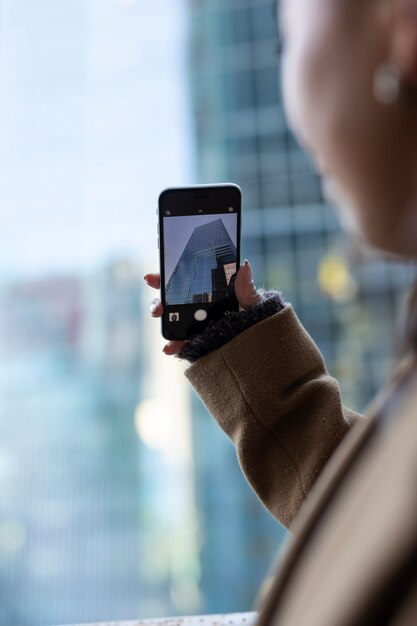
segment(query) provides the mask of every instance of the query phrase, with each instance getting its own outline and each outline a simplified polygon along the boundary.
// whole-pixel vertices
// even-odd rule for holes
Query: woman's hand
[[[168,355],[174,355],[179,353],[185,344],[185,341],[180,341],[176,340],[174,341],[170,341],[163,347],[163,352]],[[156,298],[150,302],[149,309],[152,317],[157,318],[162,317],[163,311],[163,307],[160,298]],[[144,278],[147,284],[151,287],[155,289],[160,289],[160,274],[147,274]]]
[[[240,306],[244,310],[260,301],[261,296],[256,289],[252,279],[252,271],[249,263],[246,259],[244,264],[240,267],[234,283],[235,293]],[[174,340],[176,341],[170,341],[163,347],[163,352],[168,355],[176,355],[181,351],[186,342]],[[163,308],[160,298],[156,298],[149,304],[149,309],[152,317],[159,318],[163,315]],[[160,289],[160,274],[147,274],[144,278],[147,284],[154,289]]]

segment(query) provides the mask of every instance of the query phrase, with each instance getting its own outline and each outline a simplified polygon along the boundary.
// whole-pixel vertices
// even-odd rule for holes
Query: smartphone
[[[161,284],[161,300],[163,305],[162,334],[167,340],[184,340],[202,332],[211,321],[220,319],[238,310],[238,304],[234,291],[234,280],[240,264],[241,206],[241,190],[236,184],[217,184],[165,189],[159,196],[158,211],[158,225]]]

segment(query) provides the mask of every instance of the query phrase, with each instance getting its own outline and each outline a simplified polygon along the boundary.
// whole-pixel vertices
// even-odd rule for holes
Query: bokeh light
[[[321,290],[327,295],[336,300],[349,300],[355,296],[357,289],[356,283],[350,272],[346,262],[341,256],[331,254],[324,257],[320,264],[318,274],[318,279]]]

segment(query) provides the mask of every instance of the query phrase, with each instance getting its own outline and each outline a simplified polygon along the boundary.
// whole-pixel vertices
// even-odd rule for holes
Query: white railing
[[[247,612],[245,613],[235,613],[211,615],[201,615],[182,617],[163,618],[127,621],[108,622],[104,622],[92,624],[80,624],[71,626],[253,626],[257,616],[257,612]]]

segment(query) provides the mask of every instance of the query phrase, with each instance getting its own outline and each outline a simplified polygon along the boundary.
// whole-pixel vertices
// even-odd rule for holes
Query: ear
[[[391,54],[390,60],[397,66],[400,72],[402,80],[413,85],[417,85],[417,0],[391,0],[392,6],[392,16],[393,20],[392,27]]]

